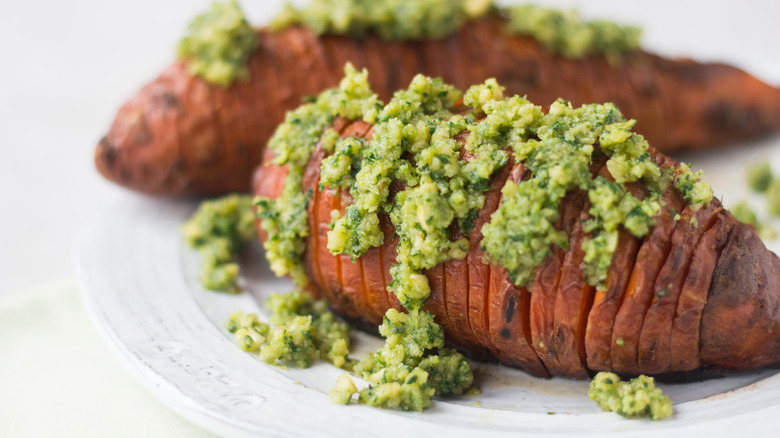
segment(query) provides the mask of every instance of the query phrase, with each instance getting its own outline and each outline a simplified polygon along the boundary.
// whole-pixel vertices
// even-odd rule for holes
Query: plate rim
[[[148,390],[176,413],[199,426],[222,435],[239,436],[253,436],[259,433],[269,436],[298,436],[306,431],[253,428],[212,411],[181,391],[165,374],[155,370],[124,342],[114,326],[109,323],[110,314],[98,298],[90,265],[90,234],[106,226],[104,222],[117,214],[114,205],[106,205],[91,215],[79,235],[76,258],[76,269],[82,298],[91,320],[103,340],[125,369]],[[700,430],[702,425],[711,430],[714,436],[720,436],[726,431],[739,429],[742,433],[752,430],[757,432],[769,430],[759,422],[745,421],[748,416],[757,415],[766,418],[780,418],[780,403],[766,406],[756,411],[712,419],[703,424],[699,422],[677,425],[671,424],[674,420],[664,422],[630,421],[615,417],[614,430],[583,431],[584,434],[640,436],[664,430],[669,431]],[[177,201],[142,198],[135,203],[145,207],[162,205],[174,209],[183,205],[194,206],[193,201]],[[390,419],[398,418],[398,414],[387,415],[388,411],[350,405],[350,418],[358,414],[375,411],[367,417]],[[438,425],[425,419],[425,414],[400,413],[410,425],[422,427]],[[674,405],[677,411],[684,411],[703,400]],[[189,304],[199,307],[193,294],[189,294]],[[575,418],[586,416],[590,418],[591,414],[566,414]],[[593,415],[605,418],[611,417],[615,414],[600,413]],[[212,322],[201,309],[199,318]],[[506,431],[490,430],[491,434],[503,435]],[[780,380],[780,373],[769,378]],[[560,431],[545,436],[561,435]],[[650,427],[637,427],[641,423]],[[524,431],[518,429],[515,433]]]

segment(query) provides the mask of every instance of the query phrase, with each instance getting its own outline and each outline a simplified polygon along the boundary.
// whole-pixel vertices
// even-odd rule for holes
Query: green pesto
[[[589,105],[574,109],[567,101],[559,100],[551,106],[548,114],[543,114],[540,109],[515,96],[500,102],[504,107],[498,118],[505,125],[491,128],[496,131],[508,131],[515,157],[531,174],[529,178],[519,183],[509,180],[502,190],[504,200],[491,217],[491,221],[481,229],[484,237],[482,245],[488,259],[506,268],[512,280],[521,287],[530,285],[538,267],[552,254],[553,246],[568,249],[568,236],[557,227],[560,203],[566,194],[577,188],[587,192],[593,204],[590,211],[592,217],[585,225],[591,237],[583,242],[583,249],[586,253],[584,275],[589,284],[596,285],[603,283],[616,246],[618,227],[622,226],[639,237],[647,233],[660,206],[655,198],[665,185],[662,170],[650,159],[647,142],[640,136],[632,132],[633,121],[626,121],[613,104]],[[593,148],[597,141],[603,152],[610,157],[606,165],[618,183],[610,184],[607,180],[592,177],[590,170]],[[654,195],[641,202],[625,191],[621,183],[635,181],[642,178]],[[489,130],[492,122],[489,114],[484,122]],[[512,114],[516,120],[511,122],[504,114]]]
[[[673,184],[683,196],[683,197],[690,205],[692,210],[696,211],[703,207],[707,207],[711,201],[713,196],[712,189],[708,184],[701,181],[701,175],[702,171],[692,172],[689,165],[685,163],[681,163],[677,171],[678,174]]]
[[[660,389],[655,387],[654,378],[641,375],[627,382],[622,382],[616,374],[605,372],[599,372],[590,383],[588,394],[590,399],[596,402],[602,410],[615,412],[622,416],[632,418],[649,416],[653,420],[659,420],[667,417],[673,414],[672,401]]]
[[[256,314],[245,314],[240,311],[232,313],[224,327],[233,334],[241,349],[246,351],[259,353],[261,358],[267,363],[282,366],[290,364],[306,369],[313,361],[320,359],[326,360],[340,368],[352,365],[348,358],[350,326],[334,317],[323,300],[316,300],[307,292],[300,288],[286,294],[272,294],[265,305],[271,313],[270,325],[259,321]]]
[[[654,223],[654,218],[660,211],[661,207],[658,194],[654,194],[644,199],[640,200],[628,193],[622,184],[609,181],[602,177],[597,177],[588,192],[588,196],[591,206],[589,213],[591,217],[583,225],[583,230],[591,234],[591,238],[584,242],[583,246],[584,254],[584,272],[586,281],[590,284],[604,287],[609,267],[617,244],[618,236],[621,227],[637,237],[641,237],[647,234]]]
[[[272,29],[281,29],[298,24],[305,25],[317,34],[329,34],[359,36],[372,32],[387,40],[415,40],[443,38],[458,30],[467,20],[481,16],[491,8],[492,2],[488,0],[417,0],[413,2],[401,0],[312,0],[303,9],[297,10],[287,3],[284,10],[271,25]]]
[[[302,258],[305,247],[305,238],[308,234],[307,207],[312,193],[304,193],[302,189],[304,170],[321,136],[336,117],[373,121],[376,114],[377,99],[367,84],[367,72],[358,72],[348,63],[345,68],[345,75],[338,88],[323,91],[315,100],[287,113],[284,122],[278,126],[268,145],[275,153],[274,164],[287,166],[288,173],[282,193],[277,199],[257,198],[256,204],[262,227],[269,235],[264,245],[271,268],[277,276],[290,275],[297,284],[304,285],[308,282],[303,267]],[[333,143],[338,135],[329,130],[324,139]]]
[[[518,96],[504,98],[503,88],[491,79],[462,93],[436,79],[417,76],[406,90],[400,91],[383,107],[367,87],[365,75],[349,70],[340,90],[326,92],[315,102],[290,113],[272,142],[279,164],[286,164],[297,185],[275,202],[278,212],[293,207],[299,209],[301,228],[288,232],[294,221],[277,221],[270,229],[271,240],[281,235],[287,248],[303,248],[306,234],[305,203],[295,206],[295,194],[300,195],[302,172],[319,140],[329,155],[322,160],[319,189],[348,190],[352,200],[343,215],[334,210],[327,238],[329,251],[356,259],[372,247],[381,245],[385,237],[379,226],[379,214],[386,214],[394,227],[398,243],[396,263],[390,267],[392,279],[389,287],[409,313],[388,310],[379,332],[387,339],[384,347],[355,366],[354,371],[370,384],[359,392],[359,401],[375,406],[415,410],[425,409],[435,394],[461,393],[471,385],[472,372],[463,357],[444,348],[443,330],[422,307],[431,290],[423,270],[454,258],[464,258],[469,249],[468,239],[455,239],[451,231],[456,224],[463,233],[482,232],[486,261],[505,267],[516,284],[527,285],[555,246],[567,248],[568,236],[557,228],[561,201],[569,192],[580,190],[591,199],[590,218],[585,225],[589,235],[582,244],[587,256],[583,276],[593,285],[603,284],[614,251],[618,230],[624,229],[639,237],[648,233],[660,208],[659,196],[676,178],[690,202],[702,202],[707,188],[688,167],[662,169],[651,159],[646,140],[631,131],[634,121],[626,121],[613,104],[589,105],[574,109],[567,101],[557,100],[546,115],[541,108]],[[493,175],[508,162],[510,153],[525,166],[526,177],[522,182],[507,181],[502,190],[503,202],[481,230],[470,230]],[[346,118],[365,120],[374,124],[371,140],[337,136],[327,125],[333,113],[315,108],[346,105],[355,111],[342,111]],[[608,158],[606,165],[615,178],[614,182],[591,175],[592,156],[597,145]],[[284,266],[300,265],[302,250],[290,258],[290,251],[268,255],[273,267],[282,259]],[[628,193],[622,184],[642,180],[648,191],[641,200]],[[332,396],[338,402],[348,403],[355,391],[343,381]],[[361,85],[351,102],[343,94],[352,88],[344,83]],[[399,181],[401,189],[390,200],[390,185]],[[462,148],[456,135],[468,132]]]
[[[340,376],[337,381],[335,387],[329,392],[329,397],[332,403],[346,405],[350,403],[353,395],[359,392],[354,382],[348,373]]]
[[[484,200],[482,193],[492,173],[506,161],[504,152],[489,154],[466,145],[475,157],[467,165],[460,157],[460,145],[453,137],[469,126],[468,120],[451,112],[462,94],[439,80],[418,75],[406,90],[397,92],[393,98],[377,115],[372,140],[342,139],[335,145],[335,154],[322,162],[323,187],[349,189],[354,200],[343,216],[335,218],[328,236],[328,248],[332,253],[348,255],[354,259],[365,253],[369,248],[382,244],[384,236],[379,226],[379,214],[384,212],[388,214],[399,238],[397,263],[391,267],[392,281],[389,286],[407,309],[419,308],[430,293],[428,282],[422,271],[452,258],[463,258],[468,250],[467,239],[451,241],[449,226],[455,219],[464,224],[473,218]],[[393,203],[388,203],[390,184],[394,180],[401,180],[407,188],[397,194]],[[478,165],[484,174],[484,179],[474,170]],[[404,157],[412,155],[414,166]]]
[[[746,175],[748,183],[751,189],[757,192],[762,193],[766,192],[774,178],[769,162],[765,160],[746,167],[747,174]]]
[[[202,258],[200,279],[205,289],[224,291],[234,293],[241,290],[237,284],[239,267],[235,260],[239,251],[249,242],[257,238],[251,197],[241,195],[230,195],[221,198],[202,202],[196,212],[182,226],[182,233],[189,246],[198,250]]]
[[[189,26],[187,32],[178,44],[178,56],[187,60],[191,74],[200,76],[209,82],[228,88],[235,80],[249,78],[248,59],[259,43],[256,32],[248,23],[241,9],[235,0],[224,2],[213,2],[209,10],[195,18]]]
[[[383,323],[379,328],[380,334],[386,338],[386,343],[380,350],[356,365],[355,372],[360,375],[369,383],[368,387],[360,391],[360,401],[371,406],[382,407],[393,407],[405,410],[420,411],[429,406],[434,395],[451,394],[461,394],[472,386],[473,376],[470,366],[461,354],[444,347],[444,334],[440,326],[433,321],[433,315],[422,310],[413,310],[407,314],[391,309],[386,313]]]
[[[312,0],[303,9],[296,9],[288,3],[271,24],[271,29],[277,31],[295,25],[304,25],[319,35],[326,34],[357,36],[374,33],[386,40],[419,40],[444,38],[454,33],[469,21],[497,11],[508,18],[506,28],[507,33],[529,36],[539,41],[548,51],[571,58],[580,58],[593,54],[602,54],[612,61],[624,53],[638,49],[642,30],[632,26],[623,26],[604,20],[585,21],[574,11],[562,11],[539,7],[532,4],[508,7],[502,10],[495,7],[492,0],[418,0],[414,2],[399,0]]]
[[[584,21],[576,11],[563,11],[530,5],[522,5],[508,8],[507,12],[509,17],[508,28],[510,32],[530,36],[537,40],[549,51],[571,58],[580,58],[593,54],[603,54],[611,60],[624,53],[638,49],[642,32],[638,27],[630,26],[621,26],[612,22],[602,20]]]

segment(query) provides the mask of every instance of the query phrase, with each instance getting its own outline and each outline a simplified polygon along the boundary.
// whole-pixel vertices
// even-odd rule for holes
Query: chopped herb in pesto
[[[190,72],[203,78],[207,81],[228,88],[236,79],[246,79],[249,73],[248,62],[249,57],[259,43],[256,32],[247,22],[241,9],[235,0],[223,2],[214,1],[208,11],[196,17],[188,27],[187,32],[178,45],[178,56],[187,60]]]
[[[284,10],[272,23],[272,29],[282,29],[291,25],[304,24],[317,34],[329,33],[343,35],[359,36],[373,31],[385,40],[405,40],[436,39],[446,37],[458,29],[468,20],[485,14],[491,7],[493,1],[485,0],[417,0],[413,2],[402,0],[311,0],[303,9],[297,10],[287,3]]]
[[[245,244],[257,237],[251,197],[247,196],[230,195],[222,198],[202,202],[198,209],[187,222],[182,225],[182,232],[186,241],[190,247],[197,249],[202,258],[200,281],[206,289],[236,293],[240,290],[237,284],[239,267],[236,261],[237,254]]]
[[[241,349],[246,351],[259,353],[261,358],[267,363],[282,366],[290,364],[303,368],[308,367],[314,360],[324,359],[341,368],[351,365],[348,358],[350,326],[334,317],[323,300],[316,300],[307,292],[299,288],[287,294],[272,294],[267,301],[267,307],[271,313],[271,326],[259,321],[256,314],[245,314],[240,311],[232,313],[224,327],[233,334]]]
[[[769,162],[765,160],[747,167],[747,180],[750,187],[753,190],[760,193],[766,192],[774,178]]]
[[[653,420],[660,420],[673,414],[672,401],[660,389],[655,387],[653,378],[642,375],[624,383],[616,374],[605,372],[599,372],[590,383],[588,394],[589,398],[597,403],[602,410],[615,412],[622,416],[631,418],[648,416]]]
[[[522,5],[508,8],[506,12],[509,17],[508,28],[510,32],[530,36],[536,39],[548,50],[562,55],[569,58],[578,58],[597,53],[603,54],[611,59],[625,52],[636,50],[639,46],[641,32],[639,28],[631,26],[623,26],[603,20],[584,21],[576,11],[563,11],[544,8],[533,5]]]

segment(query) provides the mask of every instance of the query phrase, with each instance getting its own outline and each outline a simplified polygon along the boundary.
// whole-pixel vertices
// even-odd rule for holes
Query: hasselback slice
[[[311,290],[344,316],[374,327],[390,307],[401,311],[415,300],[399,293],[403,277],[397,268],[420,254],[408,251],[409,239],[431,239],[438,216],[425,211],[426,192],[409,205],[410,192],[421,189],[433,174],[432,202],[462,181],[456,172],[448,179],[435,172],[449,163],[444,146],[452,147],[463,175],[494,159],[495,169],[477,183],[474,196],[481,196],[472,213],[446,218],[442,226],[448,240],[441,251],[453,251],[459,242],[468,241],[465,254],[456,252],[420,270],[430,291],[422,306],[444,330],[448,342],[475,358],[492,358],[536,375],[586,378],[596,371],[695,378],[707,373],[748,370],[780,363],[780,259],[764,247],[753,227],[737,221],[691,170],[648,146],[612,105],[591,105],[576,109],[560,100],[551,105],[549,115],[520,97],[505,98],[494,80],[468,90],[463,100],[454,100],[426,116],[407,115],[409,122],[400,132],[422,123],[431,137],[416,146],[399,140],[404,153],[382,148],[397,117],[386,116],[396,105],[429,108],[431,96],[460,96],[436,80],[416,78],[408,92],[399,92],[383,110],[373,97],[343,88],[362,83],[353,74],[342,82],[342,90],[375,117],[370,123],[337,116],[321,137],[313,136],[289,150],[301,151],[307,143],[312,153],[296,162],[273,160],[274,151],[267,150],[267,163],[255,170],[254,191],[261,201],[261,217],[276,224],[260,228],[264,241],[283,228],[290,209],[282,205],[274,215],[265,203],[278,201],[289,187],[277,183],[296,171],[303,175],[299,189],[308,199],[297,207],[305,211],[306,225],[301,233],[300,264]],[[544,255],[523,271],[492,253],[487,228],[500,226],[500,217],[515,214],[534,223],[550,217],[554,228],[535,252]],[[505,210],[540,174],[549,175],[540,183],[546,197],[567,183],[553,212]],[[360,206],[368,196],[378,196],[386,188],[386,200],[376,212],[379,241],[362,251],[354,248],[366,242],[349,238],[368,216]],[[370,183],[367,196],[361,182],[367,168],[397,152],[395,170]],[[517,226],[509,224],[504,238],[508,252],[539,235],[516,234]],[[397,216],[410,205],[415,205],[411,218],[412,232]],[[334,241],[344,232],[347,238],[342,250]],[[626,214],[620,223],[609,218],[622,211]],[[299,113],[291,113],[286,120],[299,122]],[[270,249],[272,264],[280,251]],[[381,149],[387,156],[371,155]]]
[[[252,169],[260,162],[266,142],[286,111],[298,106],[302,98],[337,84],[345,62],[372,69],[372,88],[385,100],[419,73],[440,77],[462,89],[493,76],[512,94],[526,95],[533,102],[551,102],[562,96],[576,105],[597,102],[614,102],[628,117],[642,121],[635,129],[665,154],[681,149],[700,149],[776,131],[780,126],[780,91],[735,68],[720,64],[703,64],[688,60],[666,59],[636,49],[613,58],[594,53],[575,60],[550,52],[533,37],[509,34],[506,30],[507,20],[494,14],[469,22],[450,35],[440,39],[421,41],[385,41],[373,34],[357,37],[330,35],[317,36],[307,28],[295,26],[276,32],[257,30],[258,43],[248,60],[247,80],[238,80],[228,87],[210,84],[191,73],[186,60],[176,61],[120,109],[108,133],[100,140],[95,152],[96,167],[107,179],[129,188],[155,194],[202,195],[249,190]]]

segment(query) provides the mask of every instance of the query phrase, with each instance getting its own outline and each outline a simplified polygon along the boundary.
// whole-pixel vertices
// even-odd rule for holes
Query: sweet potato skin
[[[752,226],[736,222],[730,214],[723,214],[734,227],[719,258],[712,277],[712,283],[702,315],[701,326],[701,365],[707,369],[719,371],[735,371],[772,365],[780,362],[780,293],[780,259],[765,247]]]
[[[223,90],[189,74],[184,62],[177,61],[121,107],[108,133],[99,142],[94,155],[97,168],[107,179],[132,189],[155,194],[178,195],[207,195],[248,190],[252,169],[259,163],[266,143],[286,111],[298,106],[303,96],[310,96],[339,83],[346,62],[371,69],[370,85],[385,100],[396,90],[408,83],[416,73],[438,76],[462,89],[494,76],[512,94],[526,95],[533,102],[547,104],[562,96],[576,104],[613,101],[627,116],[641,121],[636,130],[665,153],[683,148],[696,149],[771,132],[780,128],[780,92],[739,70],[720,64],[701,64],[685,60],[667,60],[642,52],[630,53],[614,66],[598,55],[574,61],[547,53],[536,41],[528,37],[506,36],[500,18],[493,17],[474,21],[448,38],[437,41],[411,42],[383,42],[374,37],[354,38],[331,36],[316,37],[306,29],[294,27],[276,34],[259,29],[260,45],[249,61],[250,79]]]
[[[540,376],[586,377],[592,372],[603,369],[628,374],[650,374],[681,379],[699,378],[702,374],[689,371],[726,372],[752,369],[780,363],[780,259],[765,248],[753,227],[738,222],[713,199],[709,207],[695,212],[686,209],[680,220],[671,219],[672,212],[683,211],[682,199],[671,189],[665,194],[666,206],[657,216],[658,224],[644,240],[622,235],[606,283],[615,287],[604,292],[601,309],[591,305],[591,290],[576,282],[570,293],[562,294],[577,268],[569,264],[582,259],[577,247],[563,251],[560,260],[553,255],[538,271],[532,292],[512,285],[504,268],[486,264],[488,277],[471,284],[472,264],[482,262],[474,245],[465,260],[448,262],[426,271],[433,293],[425,307],[433,313],[453,345],[475,358],[492,358]],[[310,207],[312,232],[304,259],[314,290],[328,301],[337,312],[370,325],[379,324],[383,312],[400,304],[384,287],[389,281],[389,266],[394,262],[396,242],[387,216],[380,218],[386,241],[377,251],[380,257],[361,256],[354,265],[344,268],[351,260],[328,253],[326,236],[332,208],[343,208],[349,197],[326,188],[317,195],[315,205]],[[584,205],[577,206],[573,195],[561,207],[561,227],[570,231],[570,242],[581,242]],[[268,181],[284,175],[284,168],[268,164],[258,169],[254,187],[258,195],[276,197],[282,186]],[[305,184],[315,186],[323,151],[319,146],[306,171]],[[533,294],[545,288],[558,292],[536,311]],[[674,281],[674,286],[663,303],[650,301],[659,286]],[[522,164],[515,164],[499,178],[523,179]],[[650,150],[660,165],[674,163]],[[486,210],[495,209],[502,199],[486,202]],[[558,301],[573,298],[578,288],[584,295],[570,303]],[[630,333],[623,333],[629,323],[640,328]],[[623,312],[623,303],[635,300],[628,312]],[[601,327],[589,338],[586,327]],[[534,337],[551,344],[540,349]],[[347,129],[343,132],[363,133],[368,136],[371,132]],[[554,289],[544,285],[558,279]],[[699,222],[690,223],[689,216],[696,216]],[[614,341],[618,335],[622,335],[622,345]],[[640,263],[652,264],[646,270]],[[626,187],[635,194],[637,187]],[[568,316],[557,312],[565,308]],[[623,355],[627,348],[635,353]]]

